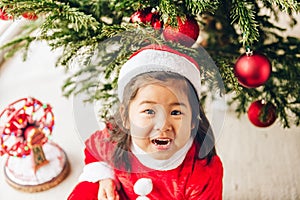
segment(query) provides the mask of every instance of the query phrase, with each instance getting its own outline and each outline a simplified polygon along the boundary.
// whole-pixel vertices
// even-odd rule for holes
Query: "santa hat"
[[[186,78],[192,84],[196,91],[199,98],[201,93],[200,90],[201,86],[200,71],[199,67],[196,61],[192,58],[185,54],[179,52],[167,46],[163,45],[157,45],[153,44],[142,48],[133,54],[130,58],[122,67],[119,74],[118,83],[118,97],[121,102],[123,99],[123,94],[125,86],[129,83],[131,79],[139,75],[147,72],[162,71],[171,72],[179,74]]]

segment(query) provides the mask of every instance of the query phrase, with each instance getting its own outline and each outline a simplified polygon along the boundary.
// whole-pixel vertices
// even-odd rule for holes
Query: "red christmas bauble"
[[[158,12],[153,11],[153,8],[149,7],[148,8],[142,9],[139,10],[132,14],[130,18],[130,22],[132,23],[136,23],[136,22],[140,23],[144,23],[145,24],[150,23],[153,28],[158,30],[162,28],[162,24],[163,24],[161,20],[160,21],[160,16],[158,13]]]
[[[38,18],[38,17],[35,13],[31,12],[26,12],[21,15],[26,19],[31,20],[37,20]]]
[[[5,20],[9,20],[13,19],[13,16],[6,13],[4,8],[0,8],[0,19]]]
[[[178,23],[178,27],[174,27],[170,25],[166,24],[164,27],[163,34],[164,38],[169,41],[179,42],[179,43],[189,47],[193,45],[197,39],[199,34],[200,30],[199,26],[197,22],[193,17],[187,16],[186,20],[182,21],[181,17],[178,16],[177,19]]]
[[[269,79],[271,72],[271,64],[267,57],[262,54],[257,53],[249,54],[245,53],[239,57],[234,67],[234,73],[237,78],[239,83],[243,86],[248,88],[252,88],[257,87],[262,85]]]
[[[262,100],[257,100],[251,104],[248,110],[248,117],[252,124],[259,127],[267,127],[273,124],[275,121],[277,117],[276,114],[276,110],[275,106],[271,103],[269,102],[267,103]],[[266,114],[264,118],[263,114],[263,111],[265,108]]]

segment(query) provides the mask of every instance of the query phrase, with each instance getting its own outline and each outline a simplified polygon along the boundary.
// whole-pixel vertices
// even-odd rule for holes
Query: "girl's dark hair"
[[[131,170],[130,160],[131,160],[130,156],[131,138],[129,131],[125,127],[124,123],[128,122],[128,112],[130,103],[136,96],[139,88],[150,84],[157,83],[163,84],[169,81],[174,81],[174,84],[178,84],[178,88],[182,88],[182,91],[187,91],[189,101],[192,111],[192,120],[195,127],[192,131],[191,136],[195,138],[195,142],[198,154],[195,159],[206,159],[208,165],[214,155],[216,155],[214,134],[207,118],[203,110],[198,97],[196,91],[192,85],[187,79],[180,75],[172,72],[147,72],[132,79],[126,86],[124,90],[124,95],[122,103],[123,109],[123,115],[119,112],[112,118],[108,120],[108,124],[110,124],[111,135],[110,140],[117,143],[112,159],[116,168],[124,168],[129,171]]]

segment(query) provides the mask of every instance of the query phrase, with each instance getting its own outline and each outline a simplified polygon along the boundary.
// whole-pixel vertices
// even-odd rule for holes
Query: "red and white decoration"
[[[170,26],[172,25],[166,24],[164,25],[163,34],[165,40],[170,41],[177,42],[181,44],[189,47],[193,45],[197,39],[200,33],[200,29],[198,23],[193,17],[189,16],[186,17],[186,19],[182,19],[182,18],[178,16],[177,18],[178,26],[176,27]]]
[[[158,11],[157,12],[154,8],[148,7],[146,8],[137,10],[137,11],[133,13],[130,17],[130,22],[133,23],[137,23],[150,24],[153,28],[157,30],[161,30],[162,28],[162,34],[165,40],[174,42],[179,43],[188,47],[190,47],[194,44],[198,37],[200,33],[200,28],[197,21],[194,17],[188,15],[186,16],[177,16],[177,26],[174,26],[170,24],[166,23],[164,24]]]
[[[160,19],[160,15],[159,14],[154,8],[148,7],[149,8],[141,9],[132,14],[130,18],[130,22],[133,23],[141,23],[145,24],[150,23],[150,24],[154,29],[159,30],[162,28],[163,23]]]
[[[14,18],[14,16],[10,14],[7,13],[5,9],[6,8],[0,8],[0,19],[3,20],[13,20]],[[22,15],[23,18],[28,20],[32,20],[33,21],[38,19],[37,13],[36,15],[34,12],[30,11],[27,12],[24,12]]]
[[[34,170],[34,166],[32,156],[25,156],[24,158],[14,157],[9,157],[5,164],[5,172],[4,170],[5,175],[11,182],[21,186],[24,185],[29,189],[30,185],[32,188],[38,185],[41,185],[50,181],[54,179],[60,174],[61,174],[63,169],[64,169],[67,158],[65,154],[61,148],[56,144],[52,142],[48,142],[43,145],[43,150],[48,162],[47,164],[41,167],[37,170]],[[30,190],[30,192],[36,192],[31,190]],[[23,190],[20,187],[19,189]]]
[[[5,11],[5,8],[0,8],[0,19],[3,20],[12,20],[13,18],[13,16],[9,14]]]
[[[6,181],[15,188],[28,192],[36,192],[48,189],[56,185],[65,178],[69,171],[69,165],[67,157],[63,150],[56,144],[50,140],[50,139],[54,125],[54,116],[52,111],[52,107],[48,104],[44,104],[39,100],[29,97],[31,98],[23,98],[16,101],[7,106],[0,114],[0,139],[1,147],[0,149],[1,155],[7,154],[8,156],[4,170]]]
[[[254,101],[250,106],[248,110],[248,117],[252,124],[253,124],[258,127],[267,127],[273,124],[275,121],[277,117],[276,114],[276,109],[274,105],[272,103],[264,101],[265,100],[256,100],[258,101]],[[265,108],[265,117],[263,117],[263,112]]]
[[[0,125],[1,129],[0,130],[1,138],[0,138],[2,153],[6,153],[10,156],[19,157],[24,157],[30,155],[31,151],[27,139],[25,135],[26,129],[31,129],[32,127],[36,127],[42,130],[44,136],[41,141],[41,145],[47,142],[47,138],[51,135],[54,125],[54,117],[51,106],[48,104],[44,104],[36,99],[32,98],[22,98],[12,103],[5,108],[0,115],[1,124]]]
[[[266,83],[266,82],[269,78],[271,73],[271,64],[267,57],[265,55],[257,53],[253,53],[252,51],[248,50],[247,52],[239,57],[235,64],[234,69],[235,76],[237,77],[239,83],[243,86],[249,88],[253,88],[258,87]]]
[[[38,16],[33,12],[26,12],[21,15],[26,19],[31,20],[33,21],[38,19]]]

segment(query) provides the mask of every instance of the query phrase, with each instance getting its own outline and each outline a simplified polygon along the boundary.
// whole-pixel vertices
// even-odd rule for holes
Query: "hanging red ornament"
[[[4,8],[0,8],[0,19],[5,20],[9,20],[13,19],[13,16],[9,14],[7,14]]]
[[[277,117],[276,114],[276,110],[275,106],[271,103],[269,102],[267,103],[263,100],[257,100],[251,104],[248,110],[248,117],[252,124],[259,127],[267,127],[273,124],[275,121]]]
[[[153,28],[157,30],[161,29],[163,24],[161,20],[160,21],[160,16],[153,8],[149,7],[148,8],[142,9],[139,10],[132,14],[130,18],[130,22],[133,23],[141,23],[145,24],[150,23]]]
[[[265,55],[248,51],[248,52],[240,56],[236,62],[235,66],[234,67],[234,73],[237,78],[239,83],[243,86],[249,88],[254,88],[262,85],[269,79],[271,72],[271,64],[267,57]]]
[[[38,18],[38,17],[35,13],[31,12],[26,12],[21,15],[26,19],[31,20],[37,20]]]
[[[184,45],[189,47],[193,45],[197,39],[199,34],[200,30],[199,26],[197,22],[193,17],[189,16],[188,15],[184,21],[183,21],[181,17],[177,17],[178,26],[176,27],[166,24],[164,27],[163,34],[164,38],[169,41],[177,42]]]

